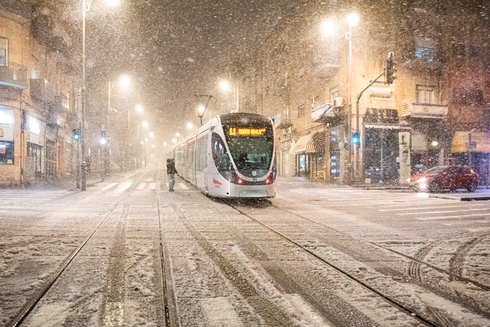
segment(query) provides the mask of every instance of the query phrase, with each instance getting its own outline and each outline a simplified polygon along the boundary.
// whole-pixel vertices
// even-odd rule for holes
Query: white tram
[[[174,148],[174,156],[177,170],[180,176],[211,196],[218,197],[245,198],[261,198],[274,197],[276,192],[275,137],[275,131],[272,119],[258,114],[242,113],[232,113],[217,116],[197,130],[196,134],[190,136],[183,142]]]

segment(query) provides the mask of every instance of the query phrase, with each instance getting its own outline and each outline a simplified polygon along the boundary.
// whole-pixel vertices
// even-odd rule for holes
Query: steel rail
[[[229,206],[241,214],[264,227],[302,250],[335,270],[346,277],[362,286],[366,289],[376,294],[392,306],[422,323],[427,326],[434,327],[440,327],[437,325],[393,299],[368,285],[368,284],[362,281],[343,269],[325,259],[288,237],[265,224],[259,220],[237,208],[237,207],[230,203],[226,200],[220,199],[221,202]]]
[[[47,292],[51,289],[54,284],[77,256],[94,235],[118,206],[124,198],[128,195],[132,188],[128,188],[117,202],[102,220],[82,243],[80,246],[71,253],[56,272],[50,276],[39,291],[35,292],[32,298],[27,303],[23,305],[16,317],[12,321],[5,326],[10,327],[16,327],[20,326]],[[136,184],[148,174],[144,174],[132,184]]]
[[[165,259],[169,257],[168,249],[163,234],[163,230],[161,216],[160,181],[160,169],[158,169],[157,178],[157,205],[159,228],[159,252],[162,276],[161,283],[162,293],[165,322],[165,327],[179,327],[180,325],[177,304],[176,306],[175,293],[173,287],[173,281],[171,277],[171,269],[169,260]]]
[[[366,240],[362,238],[356,237],[356,240],[369,244],[392,253],[403,257],[410,260],[426,266],[436,271],[447,275],[457,280],[464,282],[470,283],[486,291],[490,291],[490,286],[479,282],[472,279],[454,274],[444,269],[419,259],[413,257],[392,249],[383,246],[371,241]],[[301,215],[286,209],[281,208],[273,204],[271,205],[278,210],[281,210],[313,223],[336,232],[347,237],[353,237],[348,234],[331,227],[302,216]]]

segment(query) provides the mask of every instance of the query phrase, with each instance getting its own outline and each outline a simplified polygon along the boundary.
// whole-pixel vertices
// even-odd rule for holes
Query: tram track
[[[436,327],[439,326],[418,313],[407,307],[398,301],[389,297],[347,271],[339,266],[328,260],[327,260],[308,248],[300,244],[296,241],[273,228],[264,223],[258,219],[236,207],[234,204],[226,200],[222,200],[223,203],[229,206],[241,214],[256,222],[295,246],[335,270],[343,276],[355,282],[371,292],[374,293],[395,308],[419,321],[426,326]]]
[[[413,276],[420,276],[420,266],[423,265],[436,271],[444,274],[448,276],[453,280],[469,283],[485,291],[490,291],[490,286],[470,278],[464,277],[454,271],[462,272],[461,265],[465,255],[468,253],[471,248],[475,246],[477,242],[486,237],[490,234],[485,235],[474,239],[467,244],[462,245],[450,262],[456,262],[451,267],[449,271],[422,260],[433,248],[436,244],[430,244],[421,249],[414,257],[381,245],[377,243],[356,237],[357,240],[405,258],[411,261],[409,269]],[[271,205],[277,209],[283,211],[322,227],[328,229],[346,237],[351,237],[348,234],[326,225],[318,222],[286,209],[281,208],[276,205]]]
[[[163,303],[165,324],[166,327],[177,327],[181,326],[176,302],[171,268],[169,260],[170,254],[164,235],[162,224],[162,217],[161,208],[162,202],[160,196],[161,192],[160,191],[160,170],[158,170],[157,177],[157,205],[159,229],[159,249],[160,267],[161,271],[159,275],[161,276],[161,287]]]
[[[49,276],[38,291],[34,292],[28,301],[22,306],[13,320],[5,325],[8,327],[20,327],[25,320],[33,311],[36,306],[47,293],[55,284],[80,253],[83,250],[93,237],[101,228],[110,216],[111,216],[121,203],[130,193],[134,188],[137,183],[147,176],[146,172],[136,180],[131,187],[126,190],[112,206],[96,226],[76,249],[72,251],[68,257],[64,260],[62,262],[55,272]]]
[[[424,312],[415,312],[418,311],[387,295],[386,290],[379,290],[346,269],[319,255],[312,249],[311,249],[272,227],[264,223],[259,219],[241,209],[235,204],[228,200],[221,201],[241,214],[258,223],[311,255],[317,259],[330,266],[342,274],[355,281],[384,299],[389,303],[400,310],[414,317],[421,322],[429,326],[453,326],[451,320],[443,315],[439,309],[428,306]],[[424,254],[422,258],[412,257],[394,250],[366,240],[355,238],[355,242],[362,242],[388,252],[399,256],[406,260],[410,260],[408,274],[416,277],[418,284],[437,294],[457,303],[464,303],[468,309],[487,318],[490,318],[487,310],[476,302],[471,297],[461,294],[458,290],[452,293],[442,291],[432,284],[424,283],[422,279],[422,271],[421,266],[431,269],[440,274],[445,274],[449,279],[471,284],[483,291],[490,290],[489,286],[474,280],[460,276],[435,266],[422,260],[425,257],[432,247],[422,250]],[[279,207],[275,205],[271,205],[273,208],[308,221],[343,236],[345,239],[349,239],[350,236],[335,229],[288,210]],[[462,261],[460,253],[458,259],[458,263]]]

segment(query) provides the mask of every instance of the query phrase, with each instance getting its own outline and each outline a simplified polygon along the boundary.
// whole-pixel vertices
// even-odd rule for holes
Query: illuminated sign
[[[255,136],[263,135],[263,132],[264,134],[266,130],[265,128],[261,129],[240,128],[230,128],[229,130],[229,134],[232,135],[245,135],[250,136],[248,135]]]

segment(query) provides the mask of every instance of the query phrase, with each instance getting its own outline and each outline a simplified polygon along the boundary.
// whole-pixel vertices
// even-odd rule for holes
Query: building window
[[[453,54],[459,56],[465,56],[465,45],[463,44],[453,44],[452,49],[453,47]]]
[[[8,66],[8,39],[0,37],[0,66]]]
[[[299,106],[298,107],[298,118],[304,117],[305,113],[305,106],[304,104]]]
[[[482,47],[480,46],[470,46],[470,57],[480,57],[482,53]]]
[[[431,104],[435,104],[435,88],[434,86],[430,86],[416,85],[416,97],[417,103]]]
[[[68,93],[62,93],[62,105],[65,109],[69,110],[70,108],[70,94]]]
[[[14,141],[0,141],[0,165],[13,165],[15,156],[14,155]]]
[[[436,48],[434,39],[428,38],[424,38],[420,37],[415,39],[415,57],[418,59],[425,60],[423,61],[433,62],[435,59]]]
[[[472,105],[483,105],[483,94],[482,90],[470,89],[458,88],[454,88],[453,91],[453,103],[459,105],[467,106]]]

